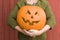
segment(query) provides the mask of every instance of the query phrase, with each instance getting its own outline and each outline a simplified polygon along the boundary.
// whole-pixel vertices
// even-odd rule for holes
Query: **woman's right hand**
[[[35,37],[36,35],[31,32],[24,29],[23,28],[23,32],[26,36],[27,35],[31,37]]]
[[[32,33],[24,29],[22,29],[18,26],[17,26],[14,28],[25,35],[32,37],[34,37],[36,36]]]

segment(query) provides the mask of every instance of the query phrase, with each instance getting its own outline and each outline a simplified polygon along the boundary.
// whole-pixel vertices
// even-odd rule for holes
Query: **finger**
[[[30,37],[37,37],[34,35],[30,35]]]
[[[26,33],[29,33],[24,29],[22,30]]]
[[[24,28],[24,32],[27,33],[25,34],[31,37],[36,37],[34,34],[28,31],[27,32]]]
[[[32,33],[28,31],[27,32],[24,28],[24,32],[29,35],[32,35]]]
[[[24,29],[24,32],[29,33],[29,32]]]

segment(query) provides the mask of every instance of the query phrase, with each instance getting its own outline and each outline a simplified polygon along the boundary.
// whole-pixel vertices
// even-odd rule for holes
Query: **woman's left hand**
[[[29,33],[30,31],[33,35],[34,33],[34,36],[38,36],[42,34],[40,30],[29,30]]]
[[[29,33],[30,31],[33,35],[34,33],[34,36],[38,36],[42,34],[51,28],[50,27],[49,25],[45,25],[43,29],[39,30],[29,30]]]

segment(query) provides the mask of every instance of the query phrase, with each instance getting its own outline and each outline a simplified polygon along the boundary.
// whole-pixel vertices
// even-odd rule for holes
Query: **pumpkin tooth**
[[[33,25],[34,23],[38,23],[40,21],[34,21],[30,22],[29,20],[24,20],[26,19],[22,17],[23,20],[26,24],[28,21],[29,25]]]
[[[29,23],[29,25],[33,25],[35,23]]]
[[[38,23],[40,21],[33,21],[33,23]]]

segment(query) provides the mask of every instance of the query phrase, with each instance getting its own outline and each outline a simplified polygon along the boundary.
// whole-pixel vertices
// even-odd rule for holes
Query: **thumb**
[[[24,32],[29,34],[31,32],[28,32],[28,31],[24,29],[23,28]]]

